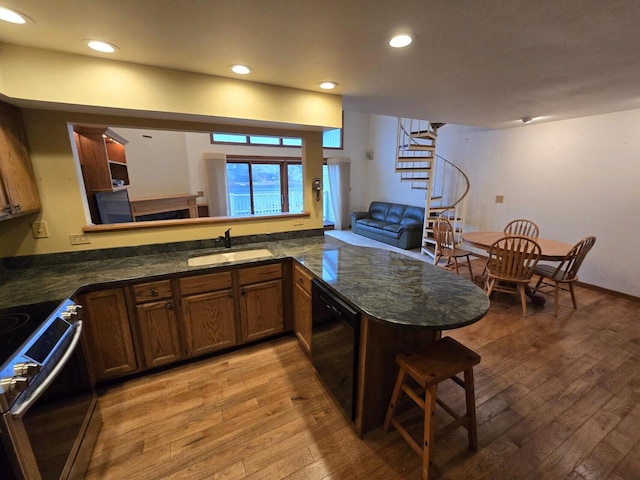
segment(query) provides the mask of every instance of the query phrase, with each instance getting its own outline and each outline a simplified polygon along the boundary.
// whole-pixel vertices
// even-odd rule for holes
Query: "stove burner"
[[[5,335],[10,333],[18,329],[24,325],[29,321],[30,317],[28,314],[22,313],[12,313],[10,314],[0,314],[0,335]]]

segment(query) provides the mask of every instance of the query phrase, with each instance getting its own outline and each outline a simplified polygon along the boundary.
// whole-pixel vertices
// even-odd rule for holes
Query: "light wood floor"
[[[545,307],[529,306],[529,316],[523,319],[518,297],[496,293],[489,315],[477,324],[448,333],[483,356],[475,372],[480,451],[468,453],[463,429],[436,439],[434,461],[430,473],[432,479],[518,479],[625,480],[640,479],[640,303],[593,290],[577,288],[578,310],[572,310],[569,294],[562,295],[559,316],[554,318],[551,297]],[[396,432],[385,433],[378,429],[359,440],[316,378],[313,369],[293,338],[285,338],[111,387],[100,399],[104,423],[86,479],[351,479],[419,479],[420,459]],[[442,385],[439,395],[460,395],[459,387]],[[437,418],[447,419],[442,410],[437,410]]]

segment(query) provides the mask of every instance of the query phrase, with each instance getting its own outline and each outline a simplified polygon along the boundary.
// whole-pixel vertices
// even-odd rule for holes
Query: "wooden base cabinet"
[[[285,306],[283,296],[284,285],[290,285],[291,269],[283,276],[283,263],[274,263],[252,267],[238,267],[225,270],[126,285],[122,287],[85,293],[78,296],[78,303],[83,304],[89,356],[96,381],[111,379],[191,358],[281,333],[289,323],[290,305]]]
[[[183,358],[175,308],[170,279],[156,282],[134,285],[133,289],[136,303],[136,314],[137,326],[140,338],[143,356],[146,368],[151,368],[175,362]],[[147,301],[151,298],[157,301]]]
[[[83,316],[86,340],[89,348],[89,358],[96,381],[122,376],[138,370],[132,332],[130,326],[124,292],[122,288],[113,289],[91,292],[81,295],[78,301],[83,307]]]
[[[234,298],[231,272],[224,272],[181,278],[179,280],[179,286],[181,297],[181,307],[187,355],[191,357],[230,347],[237,344]]]
[[[309,357],[311,354],[312,310],[311,285],[312,275],[301,266],[296,263],[293,268],[293,306],[294,330],[302,348]]]
[[[238,278],[240,289],[240,321],[242,341],[247,342],[266,337],[284,331],[282,265],[278,263],[255,267],[238,269]]]

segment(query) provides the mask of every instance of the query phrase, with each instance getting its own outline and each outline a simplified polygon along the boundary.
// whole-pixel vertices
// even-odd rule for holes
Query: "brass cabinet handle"
[[[170,310],[174,308],[174,306],[173,302],[169,301],[171,302],[167,302],[165,306],[166,309]]]
[[[158,296],[158,293],[156,289],[155,288],[151,288],[150,291],[151,296],[156,297],[154,296]]]

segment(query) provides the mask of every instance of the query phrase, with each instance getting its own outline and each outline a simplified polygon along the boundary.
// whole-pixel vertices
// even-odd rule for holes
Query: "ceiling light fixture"
[[[13,10],[8,9],[0,6],[0,20],[15,24],[24,24],[31,20],[30,18]]]
[[[403,35],[398,35],[393,37],[389,42],[389,46],[396,48],[402,48],[407,46],[411,44],[413,40],[411,36],[406,34],[401,34]]]
[[[95,51],[102,53],[113,53],[117,50],[116,46],[110,43],[102,41],[94,40],[86,40],[85,42],[89,48]]]
[[[231,70],[233,72],[240,75],[246,75],[248,74],[252,71],[251,67],[244,65],[239,64],[236,64],[228,66]]]
[[[330,90],[336,88],[338,85],[338,83],[330,81],[326,81],[319,83],[319,87],[322,89],[326,90]]]

